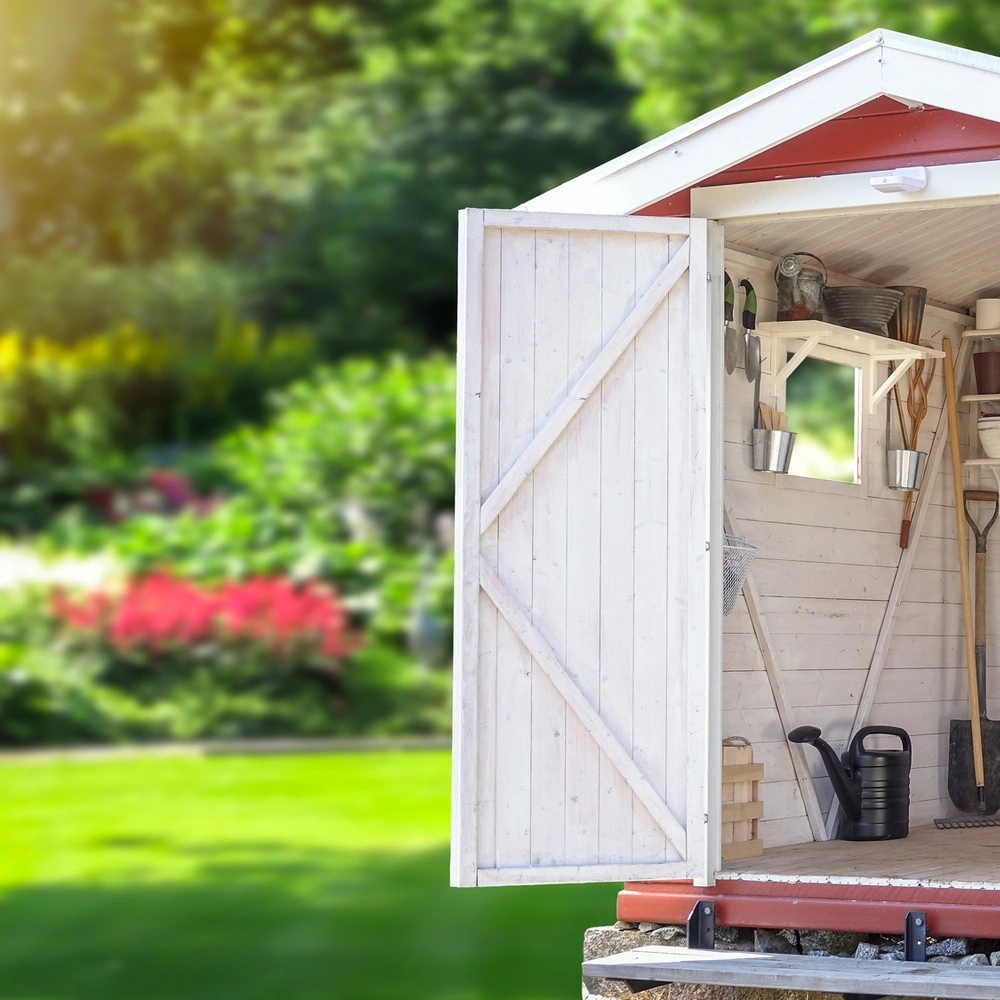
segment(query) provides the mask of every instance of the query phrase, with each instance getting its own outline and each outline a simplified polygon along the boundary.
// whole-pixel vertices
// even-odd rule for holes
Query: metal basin
[[[826,287],[824,298],[827,311],[838,325],[865,332],[888,336],[887,325],[903,296],[901,291],[883,288],[859,286]]]

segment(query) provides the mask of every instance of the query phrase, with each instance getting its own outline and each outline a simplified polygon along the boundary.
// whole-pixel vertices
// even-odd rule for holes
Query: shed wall
[[[885,405],[863,422],[863,481],[858,487],[752,472],[750,437],[753,388],[740,369],[725,379],[725,500],[737,531],[759,547],[751,572],[757,586],[792,724],[817,724],[839,752],[847,742],[902,552],[897,543],[905,496],[884,486]],[[913,737],[914,757],[911,779],[911,825],[922,824],[948,812],[947,745],[950,718],[968,717],[960,582],[956,549],[950,464],[946,459],[932,488],[930,509],[896,623],[870,721],[904,727]],[[755,758],[765,764],[763,840],[768,847],[813,840],[756,636],[742,596],[733,614],[724,620],[723,685],[723,736],[744,735],[754,742]],[[776,306],[772,262],[730,250],[725,263],[735,283],[747,276],[758,290],[760,321],[773,320]],[[957,353],[963,324],[959,314],[928,306],[923,327],[925,337],[951,336]],[[939,363],[919,446],[929,451],[944,401],[943,373]],[[833,794],[817,753],[805,748],[824,815]],[[775,354],[765,337],[762,401],[775,402],[766,389]],[[963,444],[967,447],[968,419],[961,419]],[[1000,700],[990,699],[991,710],[1000,709]]]

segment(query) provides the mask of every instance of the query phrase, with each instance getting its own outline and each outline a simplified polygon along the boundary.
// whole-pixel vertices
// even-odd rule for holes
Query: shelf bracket
[[[822,333],[810,335],[779,371],[775,377],[775,383],[779,385],[785,382],[788,378],[809,355],[813,349],[822,338]]]
[[[869,413],[874,414],[879,403],[910,369],[915,363],[916,358],[910,357],[898,361],[895,369],[879,387],[872,392],[869,402]],[[877,379],[877,363],[884,360],[894,360],[883,357],[873,356],[869,358],[869,373],[870,385],[875,386]]]

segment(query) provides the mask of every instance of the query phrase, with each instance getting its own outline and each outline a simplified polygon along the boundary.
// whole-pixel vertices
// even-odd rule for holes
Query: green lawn
[[[340,1000],[565,1000],[579,996],[579,966],[583,929],[614,920],[615,885],[458,890],[447,887],[450,758],[444,752],[287,757],[141,758],[101,761],[0,764],[0,1000]]]

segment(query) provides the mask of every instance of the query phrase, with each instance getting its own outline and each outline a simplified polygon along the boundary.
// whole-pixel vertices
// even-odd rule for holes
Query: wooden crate
[[[759,835],[759,822],[763,815],[763,803],[760,797],[760,785],[764,773],[763,764],[753,763],[752,745],[742,737],[730,737],[723,741],[722,776],[722,861],[728,861],[759,856],[763,853],[763,843]]]

